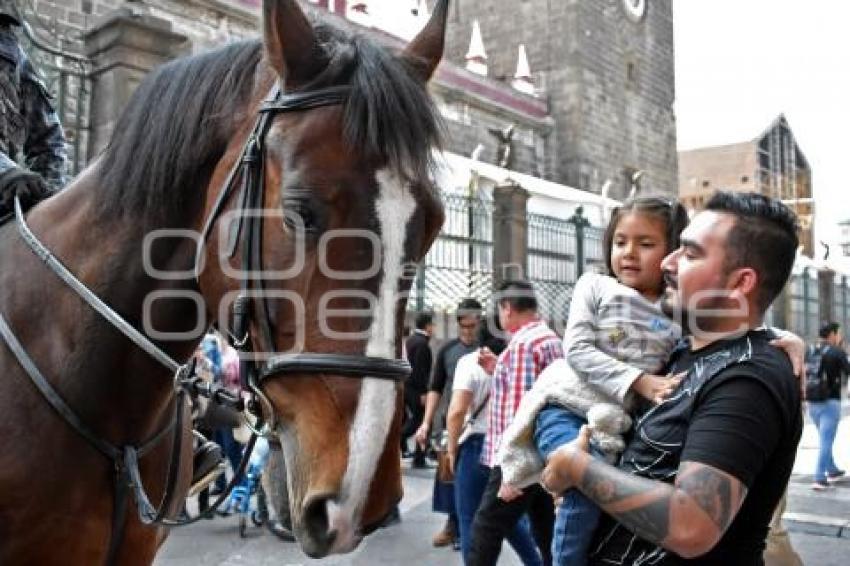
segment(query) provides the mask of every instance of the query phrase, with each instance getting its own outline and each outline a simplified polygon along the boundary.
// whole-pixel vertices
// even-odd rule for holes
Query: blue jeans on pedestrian
[[[466,564],[471,538],[471,529],[474,516],[478,508],[490,474],[490,469],[479,462],[484,440],[484,434],[476,434],[467,438],[459,447],[455,467],[454,491],[462,556]],[[506,539],[525,565],[542,565],[542,560],[538,552],[536,544],[531,534],[527,518],[524,515]]]
[[[563,494],[562,501],[557,510],[552,542],[552,564],[576,566],[587,564],[589,547],[601,515],[601,509],[576,489],[570,489]],[[582,426],[586,424],[586,420],[557,405],[549,404],[541,410],[535,421],[534,440],[538,450],[545,460],[560,446],[576,439]]]
[[[816,467],[815,481],[826,481],[828,474],[832,475],[837,474],[839,470],[833,458],[833,445],[840,417],[841,409],[840,399],[830,399],[819,402],[809,402],[809,414],[817,428],[819,435],[819,454]]]

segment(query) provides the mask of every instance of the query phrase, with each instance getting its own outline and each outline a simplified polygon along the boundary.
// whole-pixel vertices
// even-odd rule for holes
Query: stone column
[[[527,278],[527,229],[528,225],[527,214],[527,202],[530,194],[520,186],[512,182],[508,182],[494,187],[493,192],[494,203],[493,220],[493,253],[494,287],[507,279]]]
[[[108,142],[117,120],[133,92],[147,73],[157,66],[179,55],[188,44],[188,37],[174,32],[170,22],[146,13],[143,7],[125,6],[107,14],[95,24],[84,36],[86,55],[93,61],[92,82],[91,115],[88,155],[96,155]]]

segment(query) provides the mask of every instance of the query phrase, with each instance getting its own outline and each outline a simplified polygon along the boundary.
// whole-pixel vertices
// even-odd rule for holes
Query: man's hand
[[[632,384],[631,388],[638,394],[657,405],[672,394],[678,386],[686,372],[677,375],[661,376],[645,373],[641,374]]]
[[[417,430],[415,434],[415,439],[416,441],[422,449],[426,449],[428,442],[430,430],[430,423],[423,422]]]
[[[570,478],[574,476],[572,467],[576,451],[589,452],[591,432],[589,427],[585,425],[581,429],[576,439],[561,446],[551,453],[542,474],[541,482],[544,488],[555,496],[558,496],[574,485]]]
[[[510,484],[502,483],[499,490],[497,494],[498,498],[506,502],[510,502],[519,497],[523,494],[522,490]]]
[[[454,478],[455,471],[457,451],[449,449],[447,452],[448,465],[450,473]]]
[[[478,363],[486,373],[491,375],[494,373],[498,357],[487,347],[481,347],[478,352]]]
[[[11,169],[0,175],[0,208],[4,214],[13,211],[14,196],[18,196],[24,211],[51,195],[52,191],[40,175],[24,168],[18,167]]]

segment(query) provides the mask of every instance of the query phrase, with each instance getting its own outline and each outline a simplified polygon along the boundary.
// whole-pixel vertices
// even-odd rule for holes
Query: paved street
[[[812,423],[807,423],[801,443],[789,492],[789,503],[785,518],[795,547],[807,565],[822,566],[842,566],[847,564],[850,551],[850,480],[827,492],[815,493],[810,488],[817,451],[817,435]],[[326,559],[321,564],[338,565],[390,565],[409,564],[438,566],[460,564],[459,554],[447,549],[434,549],[430,543],[431,536],[442,526],[442,516],[430,512],[430,501],[433,471],[405,470],[405,497],[401,505],[403,523],[373,534],[351,555]],[[228,566],[309,564],[315,562],[301,553],[295,544],[281,542],[263,530],[251,526],[247,539],[239,538],[236,519],[230,518],[203,522],[190,527],[174,531],[155,562],[156,566]],[[836,457],[840,467],[850,470],[850,405],[845,403],[844,416],[840,425],[836,442]],[[520,564],[513,552],[506,546],[501,563],[507,565]]]

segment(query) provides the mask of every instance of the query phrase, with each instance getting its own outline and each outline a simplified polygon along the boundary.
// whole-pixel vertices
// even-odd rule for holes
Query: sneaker
[[[827,490],[831,487],[826,480],[817,480],[812,484],[811,488],[816,491],[823,491]]]
[[[193,458],[193,469],[191,485],[189,492],[190,496],[200,492],[216,479],[220,474],[224,472],[225,465],[221,447],[214,442],[206,441],[196,449]]]
[[[827,472],[827,481],[831,483],[841,481],[845,476],[845,471],[838,469],[836,471],[831,473]]]

